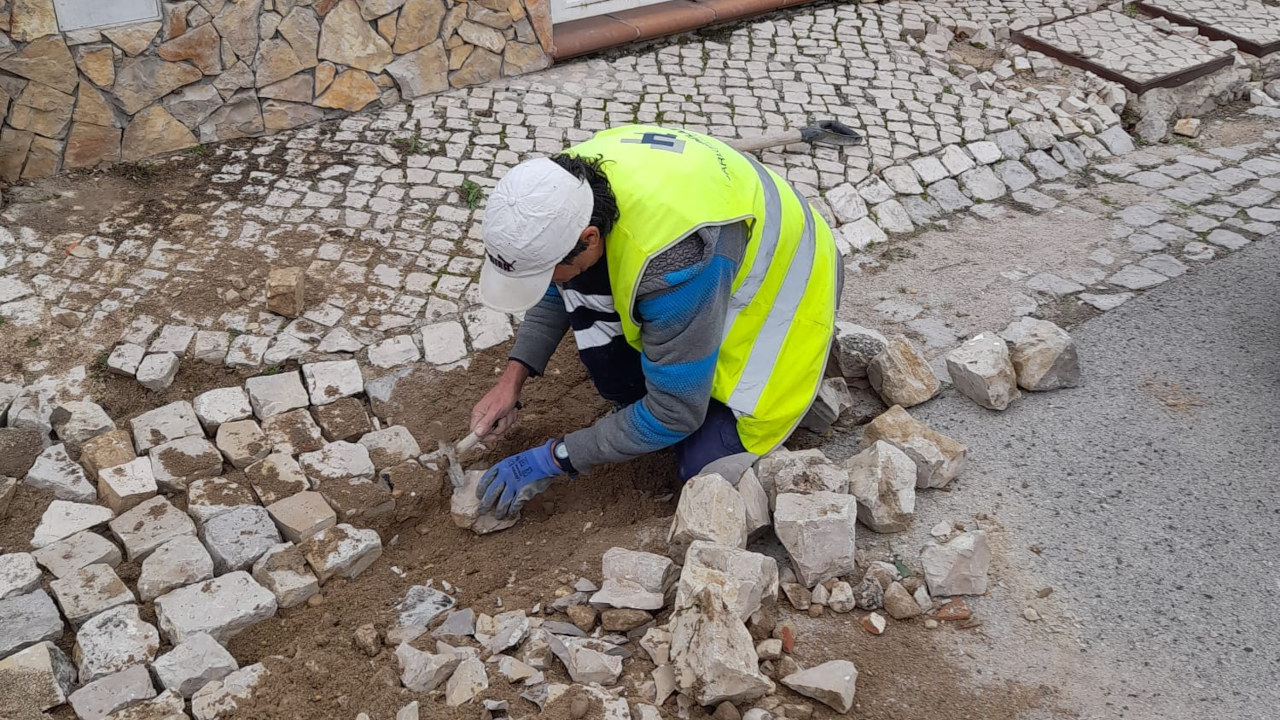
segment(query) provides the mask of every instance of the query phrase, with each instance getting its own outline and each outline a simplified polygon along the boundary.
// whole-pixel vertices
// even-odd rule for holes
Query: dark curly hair
[[[617,202],[602,167],[606,161],[601,157],[580,157],[563,153],[552,156],[551,160],[574,176],[587,182],[593,192],[593,207],[589,223],[598,229],[602,238],[607,238],[619,216]],[[581,251],[576,249],[573,255]]]

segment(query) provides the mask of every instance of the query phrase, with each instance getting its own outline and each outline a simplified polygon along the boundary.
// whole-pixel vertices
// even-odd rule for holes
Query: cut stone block
[[[722,702],[743,703],[762,697],[771,689],[771,683],[760,672],[753,639],[737,614],[725,602],[719,587],[711,584],[692,597],[690,602],[676,609],[670,620],[671,637],[670,656],[674,668],[677,688],[700,705],[713,706]]]
[[[60,405],[53,410],[50,416],[50,421],[57,436],[66,445],[68,453],[78,456],[84,443],[97,436],[116,429],[115,423],[99,405],[86,401],[70,401]]]
[[[196,328],[192,326],[183,326],[170,324],[163,326],[148,348],[149,353],[169,353],[180,356],[185,353],[196,333]]]
[[[339,399],[328,405],[311,407],[311,413],[321,429],[325,439],[331,442],[342,441],[355,441],[361,436],[373,430],[368,414],[360,400],[348,397]]]
[[[622,657],[610,653],[615,646],[597,639],[560,637],[550,634],[548,643],[564,665],[571,679],[577,683],[615,684],[622,669]]]
[[[70,695],[69,701],[78,718],[82,720],[101,720],[116,711],[145,700],[155,697],[156,693],[146,666],[139,664],[101,678],[84,686]]]
[[[823,491],[839,493],[848,492],[848,476],[846,470],[833,463],[818,449],[791,452],[781,448],[758,460],[756,467],[759,479],[774,505],[778,495],[785,493],[810,493]]]
[[[368,449],[370,459],[375,467],[379,469],[388,468],[418,457],[422,452],[417,442],[407,428],[397,425],[366,434],[358,442]]]
[[[130,462],[136,457],[132,439],[128,431],[123,429],[117,429],[97,436],[85,442],[81,449],[79,461],[89,478],[96,482],[101,469],[118,466]]]
[[[326,481],[356,478],[368,480],[373,478],[375,467],[370,458],[367,448],[363,445],[341,441],[329,444],[317,451],[302,454],[299,458],[300,465],[308,477],[322,485]]]
[[[457,362],[465,358],[467,351],[463,326],[455,321],[446,321],[423,326],[421,336],[424,352],[424,359],[434,365],[443,365]],[[482,332],[478,335],[487,341],[496,340],[500,342],[508,337],[510,331],[505,326],[505,317],[501,317],[502,325],[498,326],[491,332]],[[480,324],[481,318],[476,318],[477,323],[473,324],[473,328]],[[474,330],[473,338],[477,336]]]
[[[240,570],[248,570],[257,559],[269,549],[281,542],[281,537],[266,509],[258,505],[246,505],[231,509],[206,521],[200,531],[200,538],[213,558],[215,571],[220,574]]]
[[[283,543],[268,550],[254,565],[252,574],[255,580],[274,594],[279,608],[289,608],[300,604],[319,592],[319,582],[308,566],[301,550],[291,543]]]
[[[222,364],[229,350],[230,344],[230,338],[228,332],[205,330],[200,330],[196,332],[192,354],[194,359],[200,362],[218,365]]]
[[[204,433],[190,403],[185,401],[177,401],[141,414],[130,421],[136,451],[141,454],[156,446],[185,437],[203,437]]]
[[[963,472],[966,465],[966,448],[958,442],[933,430],[913,418],[899,406],[894,406],[867,425],[864,429],[861,446],[864,450],[878,440],[889,442],[905,452],[916,464],[917,488],[937,488],[944,487]]]
[[[122,556],[117,546],[101,536],[91,532],[81,532],[32,552],[36,561],[56,578],[64,577],[78,569],[89,565],[101,563],[116,568],[122,561]]]
[[[81,467],[70,459],[64,444],[57,444],[45,449],[37,458],[25,477],[25,483],[38,489],[51,492],[55,498],[72,502],[93,503],[97,498],[97,492],[89,481]]]
[[[337,514],[338,519],[345,522],[359,520],[362,525],[370,525],[379,524],[392,518],[396,508],[396,502],[389,487],[380,478],[372,481],[359,478],[348,478],[337,480],[332,480],[321,483],[318,491]]]
[[[457,707],[469,702],[488,688],[487,672],[483,663],[477,658],[468,658],[461,662],[450,677],[446,684],[445,699],[447,707]]]
[[[946,361],[948,372],[956,389],[983,407],[994,410],[1002,410],[1019,397],[1014,367],[1005,341],[993,333],[980,333],[947,354]]]
[[[464,657],[458,654],[448,653],[433,654],[421,651],[406,643],[401,643],[395,652],[401,671],[401,681],[404,687],[414,692],[431,692],[447,681]]]
[[[195,528],[190,518],[163,497],[155,497],[142,503],[111,521],[109,526],[117,539],[124,547],[129,561],[140,561],[158,547],[179,536],[195,534]]]
[[[137,583],[139,599],[146,603],[177,588],[212,578],[214,569],[213,561],[209,553],[196,537],[183,535],[160,546],[143,561]]]
[[[198,524],[202,525],[214,517],[237,507],[256,504],[252,491],[244,486],[223,477],[205,478],[192,482],[187,492],[187,512]]]
[[[246,572],[236,571],[200,583],[175,590],[156,599],[155,606],[157,622],[168,640],[176,646],[197,633],[207,633],[224,644],[241,631],[273,616],[277,607],[275,596],[260,585]]]
[[[843,377],[831,377],[823,380],[820,384],[816,395],[809,409],[801,420],[800,426],[819,435],[827,433],[845,411],[853,406],[853,400],[846,381]]]
[[[42,516],[41,520],[34,532],[30,543],[33,548],[43,548],[63,539],[108,522],[115,516],[110,509],[102,506],[53,500]]]
[[[0,556],[0,600],[7,598],[32,592],[41,587],[42,575],[36,563],[34,556],[28,553],[8,553]]]
[[[245,471],[246,480],[262,505],[267,506],[311,488],[310,484],[298,463],[291,456],[279,453],[268,455],[262,460],[249,466]]]
[[[778,495],[775,513],[775,532],[790,556],[798,577],[805,586],[810,588],[826,580],[853,573],[855,569],[856,502],[853,496],[823,491],[811,494],[786,493]]]
[[[74,656],[78,666],[80,682],[86,683],[126,669],[132,665],[151,662],[159,649],[159,635],[155,627],[141,620],[138,606],[130,604],[116,607],[101,613],[88,620],[77,632]]]
[[[98,488],[103,501],[116,515],[125,512],[157,494],[157,485],[153,472],[151,459],[144,457],[138,457],[124,464],[101,470],[98,475]]]
[[[0,520],[4,520],[8,515],[9,508],[16,491],[18,483],[17,479],[12,477],[0,476]]]
[[[301,367],[312,405],[321,406],[330,404],[344,397],[356,395],[363,391],[364,381],[358,362],[354,360],[341,360],[305,364]]]
[[[246,419],[223,423],[217,430],[216,445],[221,454],[234,468],[243,469],[261,460],[270,454],[272,447],[264,432],[254,420]]]
[[[274,268],[269,271],[266,286],[266,306],[268,311],[290,318],[295,318],[302,314],[304,307],[305,283],[305,273],[302,267],[287,267],[285,268]]]
[[[174,382],[180,362],[177,356],[169,353],[157,353],[146,356],[138,366],[135,376],[140,385],[157,393],[166,389]]]
[[[356,577],[376,561],[382,552],[382,544],[376,531],[365,529],[358,529],[346,524],[338,524],[319,533],[300,546],[304,555],[322,585],[335,575],[349,579]]]
[[[105,720],[182,720],[187,717],[183,714],[185,708],[185,703],[181,695],[171,690],[165,690],[155,697],[137,704],[108,716]]]
[[[199,421],[207,434],[214,435],[221,424],[251,418],[253,411],[247,394],[242,387],[225,387],[208,391],[196,396],[193,402],[194,410]]]
[[[191,711],[194,720],[216,720],[230,716],[236,710],[240,703],[249,699],[268,672],[262,662],[244,667],[225,676],[222,680],[209,683],[194,694],[191,699]]]
[[[681,607],[692,602],[701,590],[710,585],[716,585],[729,608],[744,622],[764,606],[771,606],[776,602],[779,586],[778,566],[774,558],[745,550],[696,540],[689,548],[680,576],[676,598],[676,606]]]
[[[748,468],[738,482],[736,488],[743,499],[747,522],[747,529],[749,537],[753,537],[762,531],[772,526],[772,517],[769,497],[759,480],[755,470]]]
[[[884,350],[873,358],[867,367],[867,376],[872,386],[887,403],[909,407],[925,402],[938,392],[940,385],[922,352],[905,336],[895,335]]]
[[[184,492],[194,479],[220,476],[223,470],[222,455],[213,443],[201,437],[186,437],[154,447],[150,453],[152,469],[157,484],[163,489],[170,492]]]
[[[483,471],[466,471],[464,475],[464,484],[454,488],[451,500],[451,515],[456,527],[470,530],[478,534],[486,534],[507,529],[517,524],[518,516],[499,520],[491,514],[479,514],[480,499],[476,495],[476,490],[483,475]]]
[[[33,708],[38,711],[45,711],[64,704],[76,682],[77,674],[74,666],[61,649],[51,642],[41,642],[0,660],[0,687],[11,689],[19,688]],[[0,651],[0,655],[4,655],[6,651]]]
[[[122,343],[114,347],[107,360],[108,371],[116,374],[133,377],[145,355],[145,348],[131,343]]]
[[[1011,360],[1015,370],[1019,387],[1031,391],[1046,391],[1079,385],[1080,369],[1076,344],[1067,332],[1053,323],[1028,317],[1012,322],[1001,334],[1002,338],[1012,344]]]
[[[682,560],[689,545],[696,540],[704,540],[733,547],[744,548],[747,540],[746,515],[744,502],[734,487],[717,473],[693,477],[684,485],[667,539],[669,556],[677,560]]]
[[[45,641],[59,640],[63,632],[64,623],[54,602],[42,588],[33,592],[0,600],[0,658],[28,646]]]
[[[286,540],[297,543],[307,539],[319,532],[333,526],[338,522],[334,510],[319,492],[304,491],[279,500],[265,508]]]
[[[306,452],[316,452],[326,445],[320,429],[308,411],[303,408],[275,415],[263,421],[262,428],[273,453],[295,455]]]
[[[943,544],[931,543],[922,550],[921,559],[928,590],[931,596],[978,595],[986,593],[988,586],[988,570],[990,562],[990,551],[987,543],[985,531],[977,530],[963,533]]]
[[[822,702],[840,713],[846,714],[852,709],[856,688],[856,681],[858,673],[853,663],[847,660],[833,660],[809,669],[788,675],[781,680],[782,684],[800,694]]]
[[[183,697],[190,697],[208,683],[221,680],[239,668],[232,655],[210,635],[205,633],[195,633],[173,647],[171,651],[158,657],[152,666],[152,671],[162,687],[176,692]]]
[[[87,566],[50,583],[50,589],[67,619],[76,627],[97,614],[116,606],[135,603],[134,595],[124,584],[111,566],[103,564]]]
[[[283,372],[275,375],[265,375],[248,378],[245,385],[255,414],[260,420],[291,410],[308,407],[309,398],[298,372]]]
[[[678,569],[670,558],[657,554],[615,547],[608,550],[603,556],[602,569],[604,580],[599,591],[591,597],[590,603],[621,608],[644,610],[659,610],[665,605],[667,594],[677,578]]]
[[[846,462],[850,480],[850,492],[858,500],[857,515],[859,520],[873,531],[880,533],[892,533],[905,531],[914,515],[916,480],[917,475],[915,463],[908,455],[890,443],[878,441]]]

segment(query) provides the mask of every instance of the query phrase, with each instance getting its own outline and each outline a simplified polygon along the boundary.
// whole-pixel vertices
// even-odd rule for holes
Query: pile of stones
[[[419,515],[442,489],[439,474],[420,465],[418,444],[404,426],[382,427],[364,408],[364,375],[355,359],[305,364],[298,370],[249,378],[244,385],[220,388],[140,414],[119,428],[101,407],[87,400],[64,402],[50,412],[51,434],[35,428],[1,428],[3,445],[23,455],[5,457],[0,487],[1,518],[19,481],[54,495],[29,543],[31,551],[0,554],[0,686],[28,688],[36,711],[69,703],[80,719],[187,716],[211,720],[233,708],[267,672],[260,663],[240,668],[223,646],[236,634],[284,609],[310,600],[331,578],[356,578],[382,554],[382,543],[376,527]],[[141,566],[132,588],[115,571],[124,560]],[[72,659],[58,646],[67,631],[75,634]]]
[[[874,560],[855,545],[858,522],[874,533],[902,533],[913,523],[918,490],[945,487],[966,469],[966,447],[912,417],[903,406],[924,403],[942,387],[921,351],[904,335],[888,339],[873,330],[841,322],[833,353],[840,376],[827,379],[805,424],[821,432],[856,404],[850,391],[874,390],[889,407],[862,427],[861,452],[838,465],[818,450],[776,450],[733,479],[715,473],[693,477],[683,488],[666,540],[666,555],[614,547],[603,556],[601,586],[583,578],[559,589],[544,614],[564,613],[568,622],[518,610],[477,616],[474,610],[453,610],[429,635],[426,622],[407,634],[399,627],[386,635],[396,643],[404,687],[425,693],[441,690],[451,708],[481,698],[489,687],[486,665],[495,665],[508,682],[529,687],[523,696],[541,707],[568,694],[600,700],[605,718],[660,718],[660,708],[674,697],[682,717],[695,704],[721,718],[808,717],[813,707],[785,703],[776,693],[779,684],[846,714],[853,706],[858,670],[844,658],[805,669],[793,658],[797,626],[778,617],[780,592],[795,610],[818,616],[859,612],[859,624],[874,636],[884,633],[890,623],[921,619],[930,628],[942,621],[970,621],[971,611],[961,596],[986,594],[991,555],[985,530],[939,523],[912,564]],[[1023,317],[1000,334],[981,333],[945,357],[954,387],[986,408],[1003,409],[1024,390],[1039,391],[1073,386],[1080,380],[1077,353],[1069,334],[1050,322]],[[452,511],[456,524],[479,533],[496,532],[516,523],[478,514],[474,490],[481,474],[473,471],[454,492]],[[643,649],[653,667],[642,680],[619,683],[633,642]],[[771,532],[788,554],[785,562],[747,547]],[[558,660],[574,685],[546,681],[545,674]],[[492,699],[483,701],[491,714],[508,710]],[[432,604],[442,616],[453,602]]]

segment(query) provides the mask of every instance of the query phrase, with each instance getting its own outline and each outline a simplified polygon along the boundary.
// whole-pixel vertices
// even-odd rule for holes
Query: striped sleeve
[[[571,462],[581,473],[600,463],[619,462],[678,443],[702,425],[711,396],[711,390],[733,279],[742,252],[722,252],[724,243],[715,241],[722,233],[714,232],[704,239],[712,249],[687,266],[672,269],[655,260],[658,271],[645,277],[641,288],[655,288],[637,298],[636,311],[641,328],[642,352],[641,362],[647,393],[641,400],[599,420],[591,427],[569,434],[565,439]],[[732,234],[744,242],[741,233]]]
[[[545,373],[546,365],[567,331],[570,323],[568,313],[559,291],[553,284],[536,306],[527,311],[523,320],[517,330],[515,340],[509,358],[526,366],[535,377]]]

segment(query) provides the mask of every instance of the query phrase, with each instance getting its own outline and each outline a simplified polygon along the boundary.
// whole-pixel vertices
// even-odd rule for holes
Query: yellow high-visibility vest
[[[772,171],[714,138],[681,129],[631,125],[606,130],[566,152],[579,157],[603,157],[603,169],[618,203],[619,219],[604,242],[613,297],[627,341],[641,352],[640,329],[634,313],[637,287],[650,260],[700,228],[727,225],[744,219],[750,223],[750,236],[743,260],[734,278],[724,337],[719,350],[711,394],[735,412],[739,436],[746,450],[762,455],[783,443],[812,404],[823,375],[833,333],[839,256],[829,226],[794,189]]]

